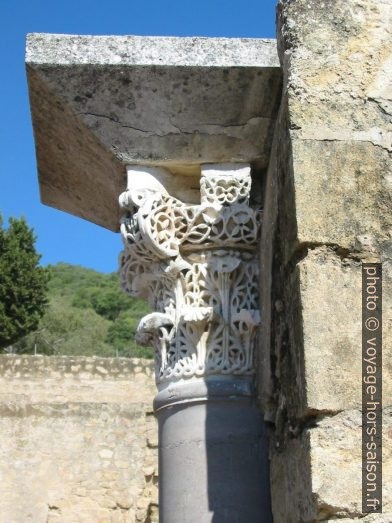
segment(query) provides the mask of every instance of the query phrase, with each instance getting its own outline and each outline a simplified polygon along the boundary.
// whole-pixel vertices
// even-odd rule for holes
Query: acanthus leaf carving
[[[137,173],[136,182],[131,180],[129,189],[119,198],[123,213],[121,231],[125,248],[120,257],[120,271],[122,286],[130,294],[148,299],[151,307],[156,311],[144,317],[139,324],[137,335],[139,343],[152,344],[155,349],[157,382],[214,374],[249,375],[253,373],[253,356],[260,316],[258,294],[258,273],[257,250],[260,226],[260,211],[249,206],[251,180],[249,166],[221,166],[202,169],[201,186],[201,203],[197,205],[186,204],[168,194],[158,181],[149,181],[148,167]]]

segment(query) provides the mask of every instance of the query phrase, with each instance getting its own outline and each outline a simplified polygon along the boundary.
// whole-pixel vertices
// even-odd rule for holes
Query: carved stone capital
[[[193,377],[203,377],[209,375],[251,375],[253,371],[253,353],[260,316],[258,293],[258,267],[257,252],[260,224],[260,211],[249,204],[251,183],[250,166],[240,164],[202,166],[200,184],[201,204],[185,203],[170,195],[165,188],[165,181],[170,175],[163,169],[150,167],[128,166],[128,189],[119,197],[123,213],[121,227],[124,249],[120,257],[120,271],[122,286],[131,295],[147,299],[154,312],[144,317],[138,326],[137,339],[139,343],[155,346],[156,378],[158,383]]]

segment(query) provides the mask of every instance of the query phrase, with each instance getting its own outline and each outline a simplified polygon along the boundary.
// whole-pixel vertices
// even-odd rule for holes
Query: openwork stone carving
[[[186,204],[168,194],[159,180],[159,170],[155,168],[128,167],[129,180],[127,191],[121,195],[120,202],[123,212],[121,231],[125,248],[120,257],[120,275],[123,288],[131,295],[147,299],[154,312],[144,317],[138,326],[137,339],[140,343],[155,346],[157,382],[213,374],[249,375],[253,373],[253,353],[260,316],[258,297],[258,267],[256,251],[260,226],[260,211],[249,206],[251,179],[249,166],[203,166],[201,180],[201,203],[197,205]]]

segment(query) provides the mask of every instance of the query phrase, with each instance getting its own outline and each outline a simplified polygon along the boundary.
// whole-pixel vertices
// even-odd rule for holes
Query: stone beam
[[[41,199],[43,203],[81,217],[113,230],[118,230],[119,217],[117,199],[126,186],[125,164],[162,165],[172,174],[188,174],[194,187],[200,176],[200,164],[222,162],[251,162],[255,172],[262,172],[267,166],[277,106],[279,101],[281,77],[274,40],[249,39],[55,35],[49,34],[30,34],[27,38],[26,61],[33,124],[35,137]]]

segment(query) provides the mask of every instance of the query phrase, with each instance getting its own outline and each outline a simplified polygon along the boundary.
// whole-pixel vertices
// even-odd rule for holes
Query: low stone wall
[[[155,391],[152,362],[138,359],[84,358],[29,356],[0,356],[0,521],[10,523],[77,523],[110,523],[157,522],[157,432],[152,409],[152,402]]]

